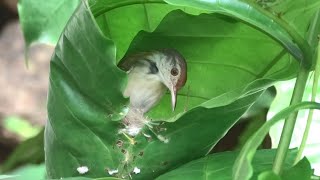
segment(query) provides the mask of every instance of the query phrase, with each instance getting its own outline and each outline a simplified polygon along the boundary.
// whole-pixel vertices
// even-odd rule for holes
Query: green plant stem
[[[282,132],[279,145],[273,166],[273,170],[276,174],[280,174],[286,157],[292,136],[298,113],[294,113],[287,118],[285,122],[283,131]],[[293,35],[294,39],[298,41],[299,46],[304,53],[304,61],[301,61],[301,63],[307,62],[311,62],[312,65],[314,51],[313,47],[316,45],[316,41],[314,40],[317,36],[320,29],[320,11],[318,10],[315,15],[311,23],[310,28],[307,35],[307,46],[305,41],[301,40],[299,36],[297,36],[294,32],[288,31],[289,34]],[[299,73],[297,78],[292,97],[290,104],[293,105],[301,102],[306,84],[309,72],[308,66],[301,64]],[[283,23],[281,20],[279,23]]]
[[[310,110],[308,116],[305,130],[303,136],[302,140],[297,156],[295,160],[295,165],[301,159],[303,151],[304,151],[307,141],[309,134],[310,129],[312,120],[313,118],[313,114],[314,110]],[[316,64],[314,75],[314,79],[312,88],[312,92],[311,101],[314,102],[315,102],[316,98],[318,85],[320,73],[320,48],[318,44],[318,55],[317,59]],[[319,45],[320,43],[320,42],[318,43]]]
[[[255,153],[256,153],[258,147],[264,139],[264,138],[268,133],[270,129],[274,124],[296,112],[303,109],[320,109],[320,105],[319,103],[311,102],[302,102],[288,107],[282,110],[275,115],[255,132],[246,142],[240,152],[234,164],[233,169],[233,175],[232,173],[233,180],[246,179],[250,179],[253,173],[253,168],[251,164]]]
[[[296,119],[298,112],[295,112],[290,115],[285,121],[284,127],[281,136],[279,145],[273,166],[273,170],[278,176],[281,172],[286,156],[288,152],[289,147],[293,132],[296,121]],[[303,65],[301,65],[294,89],[292,98],[290,104],[290,105],[294,105],[301,102],[304,92],[309,72]]]

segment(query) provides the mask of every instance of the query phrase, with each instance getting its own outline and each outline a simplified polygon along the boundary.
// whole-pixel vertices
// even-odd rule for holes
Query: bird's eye
[[[177,68],[172,68],[171,71],[171,75],[176,76],[180,73],[179,72]]]

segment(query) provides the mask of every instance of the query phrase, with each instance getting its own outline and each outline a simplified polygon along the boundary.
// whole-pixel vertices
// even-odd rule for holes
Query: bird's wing
[[[132,67],[134,65],[139,61],[137,60],[141,60],[148,56],[152,54],[152,52],[141,52],[139,53],[138,53],[131,55],[126,56],[119,61],[118,66],[121,69],[125,71],[129,71]]]

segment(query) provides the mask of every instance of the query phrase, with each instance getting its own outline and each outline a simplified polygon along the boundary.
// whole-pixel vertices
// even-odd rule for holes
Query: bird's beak
[[[174,111],[175,110],[177,98],[176,89],[173,85],[170,90],[171,92],[171,97],[172,107],[172,111]]]

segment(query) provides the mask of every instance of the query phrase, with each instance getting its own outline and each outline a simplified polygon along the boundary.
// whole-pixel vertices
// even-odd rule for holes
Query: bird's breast
[[[130,108],[134,108],[139,109],[145,112],[149,111],[161,98],[164,94],[166,90],[166,89],[165,85],[161,82],[157,76],[153,74],[144,74],[140,72],[137,72],[133,71],[129,73],[128,82],[127,86],[124,92],[124,96],[129,97],[130,97]]]

